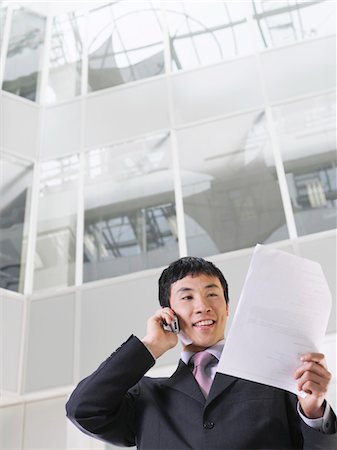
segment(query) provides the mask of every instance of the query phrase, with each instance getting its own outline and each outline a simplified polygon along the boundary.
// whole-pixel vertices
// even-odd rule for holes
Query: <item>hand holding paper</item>
[[[331,306],[331,296],[321,267],[318,263],[258,244],[254,252],[239,302],[218,368],[220,372],[287,390],[304,398],[307,392],[313,391],[301,405],[305,412],[314,410],[320,402],[328,383],[329,373],[323,360],[316,361],[317,356],[296,373],[302,363],[300,357],[308,353],[318,354],[324,337]],[[316,387],[318,379],[323,383]],[[297,385],[299,379],[301,392]],[[296,381],[295,376],[300,377]]]
[[[324,355],[320,353],[309,353],[301,357],[302,365],[296,370],[294,378],[297,380],[300,391],[304,391],[307,395],[299,399],[303,411],[308,418],[318,418],[323,416],[324,409],[322,405],[325,399],[330,381],[332,377],[329,371],[328,372]]]

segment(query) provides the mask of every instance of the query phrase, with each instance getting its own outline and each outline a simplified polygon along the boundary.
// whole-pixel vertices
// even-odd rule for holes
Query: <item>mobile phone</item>
[[[166,323],[165,319],[163,322],[163,326],[164,330],[173,332],[177,334],[179,333],[180,329],[178,320],[177,316],[174,316],[174,319],[170,325]]]

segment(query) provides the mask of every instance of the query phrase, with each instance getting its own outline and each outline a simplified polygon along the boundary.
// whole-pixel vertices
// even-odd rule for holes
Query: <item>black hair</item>
[[[229,301],[228,292],[228,285],[220,269],[213,264],[213,263],[202,258],[189,256],[187,257],[183,257],[173,262],[165,269],[163,271],[158,281],[159,289],[159,302],[162,307],[170,307],[170,303],[171,285],[177,281],[189,275],[194,276],[204,274],[218,278],[222,286],[227,305]]]

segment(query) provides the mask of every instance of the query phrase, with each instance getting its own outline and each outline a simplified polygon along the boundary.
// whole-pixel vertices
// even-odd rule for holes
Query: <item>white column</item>
[[[182,187],[180,172],[179,152],[175,122],[174,105],[172,87],[171,56],[169,41],[169,35],[167,15],[165,7],[166,7],[166,2],[162,2],[162,7],[164,28],[163,32],[164,38],[164,53],[167,85],[168,91],[168,99],[171,145],[171,152],[173,164],[174,188],[177,223],[179,248],[179,255],[182,257],[187,255],[187,244],[184,211]]]
[[[23,293],[26,295],[30,295],[33,291],[33,282],[35,263],[35,254],[37,233],[38,211],[40,176],[40,162],[35,162],[34,166],[32,182],[31,193],[31,199],[29,215],[27,245],[26,261],[24,279],[24,284]],[[39,133],[43,132],[40,129]],[[40,114],[42,113],[40,110]]]
[[[77,212],[76,235],[76,244],[75,267],[75,285],[80,286],[83,282],[83,252],[84,230],[84,181],[85,159],[85,155],[81,152],[79,155],[79,171],[78,180],[77,203]],[[82,101],[82,108],[84,107]]]
[[[44,43],[41,64],[41,75],[39,84],[37,87],[37,94],[36,96],[37,102],[45,106],[47,102],[47,94],[49,71],[49,64],[51,44],[52,34],[52,30],[53,18],[51,12],[51,7],[52,6],[48,5],[49,11],[46,20],[45,38]]]
[[[89,19],[89,10],[87,9],[84,13],[84,31],[82,47],[82,60],[81,87],[81,95],[83,96],[87,94],[88,90],[88,64],[89,60],[88,53],[88,31],[89,23],[88,25]]]
[[[260,53],[256,49],[256,55],[258,68],[260,75],[261,84],[264,101],[267,125],[271,144],[271,150],[274,158],[275,166],[280,188],[281,197],[283,205],[290,240],[291,239],[296,239],[298,236],[289,192],[286,177],[282,156],[272,111],[267,91],[267,89],[262,68]]]
[[[276,170],[280,188],[284,211],[290,239],[295,239],[298,237],[297,230],[292,207],[291,202],[290,196],[286,179],[286,176],[281,154],[281,151],[275,128],[275,123],[273,117],[272,108],[267,105],[266,110],[267,126],[270,134],[271,146],[275,162]]]

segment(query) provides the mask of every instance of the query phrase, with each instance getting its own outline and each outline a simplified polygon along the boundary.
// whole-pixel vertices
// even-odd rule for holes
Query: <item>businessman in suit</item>
[[[308,353],[304,355],[294,376],[297,380],[299,389],[308,393],[303,399],[283,390],[215,372],[223,348],[225,327],[229,312],[227,283],[220,270],[213,264],[201,258],[185,257],[174,262],[164,270],[159,279],[159,297],[161,308],[148,320],[146,336],[141,340],[133,335],[104,362],[93,374],[82,380],[72,394],[66,406],[69,419],[79,428],[89,435],[120,446],[136,446],[140,449],[170,450],[183,449],[337,449],[336,417],[325,398],[331,377],[323,355],[319,353]],[[185,338],[180,361],[174,374],[168,378],[151,378],[144,376],[159,357],[179,343],[176,334],[163,328],[163,323],[172,324],[176,315]],[[202,376],[197,375],[197,358],[208,361],[202,369]]]

